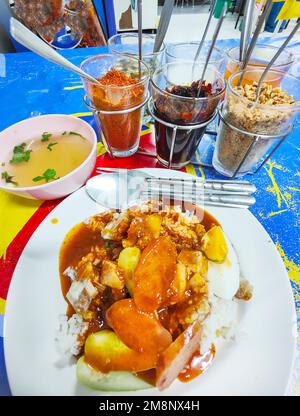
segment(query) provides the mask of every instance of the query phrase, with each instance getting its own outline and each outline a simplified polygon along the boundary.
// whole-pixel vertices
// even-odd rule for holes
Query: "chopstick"
[[[153,51],[154,53],[159,51],[160,49],[166,34],[170,21],[174,5],[175,0],[165,0],[164,4],[162,8],[159,24],[157,30]]]

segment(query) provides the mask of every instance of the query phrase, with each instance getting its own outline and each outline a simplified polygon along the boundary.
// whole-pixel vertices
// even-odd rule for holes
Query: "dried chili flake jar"
[[[149,71],[146,65],[132,57],[119,56],[111,54],[102,54],[88,59],[83,62],[81,66],[83,70],[98,80],[100,84],[94,84],[83,79],[84,87],[90,103],[89,105],[93,112],[100,135],[102,132],[106,147],[112,156],[121,157],[129,156],[138,150],[140,135],[143,108],[147,100],[147,96],[149,77]]]

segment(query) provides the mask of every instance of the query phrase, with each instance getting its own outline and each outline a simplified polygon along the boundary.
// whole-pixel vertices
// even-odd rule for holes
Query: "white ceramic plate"
[[[235,342],[231,342],[218,353],[214,362],[207,372],[189,383],[174,382],[164,393],[171,395],[283,395],[288,385],[295,351],[295,339],[293,335],[293,325],[295,317],[295,308],[288,276],[280,257],[273,243],[261,225],[249,211],[245,210],[211,208],[210,212],[219,220],[236,249],[239,257],[243,275],[254,285],[254,298],[249,302],[241,302],[238,311],[238,321],[242,334]],[[94,395],[102,393],[87,389],[77,383],[75,373],[75,364],[62,365],[54,343],[54,339],[58,324],[58,315],[65,312],[66,306],[61,293],[58,270],[58,259],[59,249],[65,235],[71,227],[99,211],[99,207],[87,196],[84,187],[66,199],[43,221],[29,241],[18,263],[11,283],[6,306],[5,327],[5,358],[11,390],[14,395]],[[172,175],[182,177],[188,175],[180,172],[152,169],[143,169],[143,171],[160,176]],[[130,395],[156,395],[161,394],[155,389],[126,394]],[[52,218],[58,218],[58,224],[51,224]]]

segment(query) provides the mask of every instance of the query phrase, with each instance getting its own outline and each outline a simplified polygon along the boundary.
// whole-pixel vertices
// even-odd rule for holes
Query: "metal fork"
[[[254,197],[250,194],[257,189],[250,182],[224,181],[205,181],[199,178],[191,179],[165,178],[157,178],[152,175],[146,174],[138,170],[132,170],[113,168],[98,168],[97,172],[102,174],[89,180],[86,185],[86,189],[91,198],[103,205],[110,208],[123,208],[140,199],[147,200],[154,198],[166,198],[192,202],[197,205],[209,205],[225,207],[244,208],[248,208],[256,202]]]
[[[257,190],[256,186],[251,183],[247,181],[227,180],[214,180],[198,178],[197,177],[189,179],[174,178],[168,177],[169,178],[158,177],[148,174],[142,174],[142,172],[138,170],[134,169],[129,170],[121,168],[104,168],[100,167],[95,169],[97,173],[126,173],[131,175],[132,177],[144,175],[146,181],[152,184],[152,186],[163,184],[171,185],[175,185],[184,184],[185,188],[191,187],[196,190],[200,190],[204,189],[204,192],[218,194],[216,193],[228,194],[237,193],[241,195],[249,195],[253,193]]]

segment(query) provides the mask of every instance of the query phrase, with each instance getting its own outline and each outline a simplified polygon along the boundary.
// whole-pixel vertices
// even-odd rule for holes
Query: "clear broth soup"
[[[93,144],[77,132],[64,132],[61,134],[53,134],[46,132],[41,136],[26,142],[25,141],[14,147],[10,153],[7,160],[1,162],[1,175],[2,181],[7,185],[22,187],[35,186],[41,185],[60,178],[66,175],[81,165],[91,152]]]

